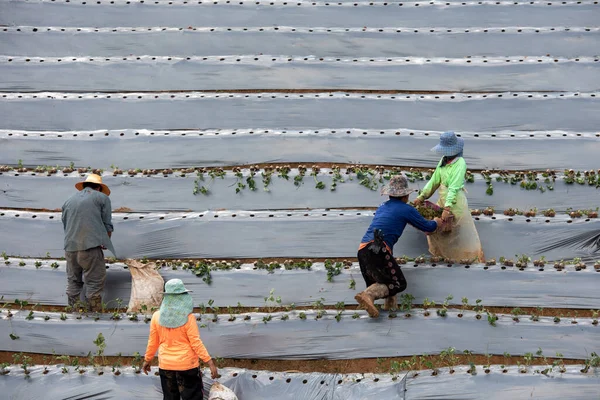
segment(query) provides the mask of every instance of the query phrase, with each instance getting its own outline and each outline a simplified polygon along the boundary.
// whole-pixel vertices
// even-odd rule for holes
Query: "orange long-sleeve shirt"
[[[170,328],[164,327],[159,324],[159,318],[160,312],[158,311],[153,314],[150,326],[150,333],[147,348],[145,355],[145,359],[148,363],[153,359],[158,349],[159,364],[159,368],[167,370],[183,371],[198,367],[200,358],[203,362],[208,362],[211,358],[200,338],[197,324],[194,315],[190,314],[185,325],[177,328]]]

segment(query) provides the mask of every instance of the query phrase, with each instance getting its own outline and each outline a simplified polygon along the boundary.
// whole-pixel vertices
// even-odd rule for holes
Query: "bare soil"
[[[385,358],[374,358],[343,360],[275,360],[251,359],[216,359],[217,367],[232,367],[279,372],[312,372],[335,373],[389,373],[391,363],[395,361],[401,363],[406,360],[413,360],[413,370],[423,370],[432,368],[440,368],[450,366],[448,362],[437,355]],[[510,365],[525,364],[524,358],[513,356],[509,357],[499,356],[492,356],[488,359],[485,355],[474,355],[470,356],[458,354],[453,365],[468,365],[471,361],[476,365],[494,364],[499,365]],[[18,353],[2,351],[0,355],[0,363],[6,362],[13,363],[13,354],[25,354],[32,357],[34,365],[50,365],[63,364],[63,361],[56,360],[53,356],[33,353]],[[134,363],[133,357],[105,357],[105,362],[97,361],[100,365],[112,366],[119,358],[123,365],[128,366]],[[537,357],[532,364],[551,364],[558,359],[548,357],[545,362],[542,357]],[[583,364],[584,360],[570,360],[564,359],[564,365]],[[90,361],[85,357],[79,357],[80,365],[86,365]],[[156,357],[153,362],[154,367],[158,365]],[[457,354],[462,352],[458,349]]]

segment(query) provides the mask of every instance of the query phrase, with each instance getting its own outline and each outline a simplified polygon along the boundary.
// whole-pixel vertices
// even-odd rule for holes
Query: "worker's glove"
[[[145,361],[144,362],[142,367],[142,371],[147,375],[149,374],[147,373],[151,371],[151,366],[149,362]]]
[[[415,207],[421,206],[422,205],[424,200],[421,198],[417,197],[414,201],[413,203]]]
[[[444,222],[448,221],[453,214],[452,213],[449,207],[445,207],[447,208],[444,208],[441,218]]]

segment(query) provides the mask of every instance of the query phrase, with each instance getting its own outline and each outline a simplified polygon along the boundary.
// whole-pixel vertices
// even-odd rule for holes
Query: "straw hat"
[[[440,137],[440,143],[430,150],[444,156],[451,157],[459,154],[463,151],[464,145],[464,139],[457,137],[454,132],[444,132]]]
[[[83,184],[86,182],[93,183],[97,184],[101,186],[101,192],[108,196],[109,196],[111,192],[107,185],[103,184],[102,182],[102,178],[100,175],[94,174],[89,174],[86,179],[85,181],[79,182],[74,186],[80,191],[83,190]]]
[[[410,194],[417,191],[417,189],[410,189],[408,186],[408,182],[405,176],[401,175],[396,175],[391,177],[389,184],[383,187],[381,191],[381,195],[387,195],[395,197],[402,197]]]
[[[193,301],[192,296],[188,293],[192,291],[186,289],[181,279],[172,279],[166,282],[163,300],[160,307],[159,324],[162,326],[169,328],[176,328],[185,325],[188,319],[188,316],[193,312]]]

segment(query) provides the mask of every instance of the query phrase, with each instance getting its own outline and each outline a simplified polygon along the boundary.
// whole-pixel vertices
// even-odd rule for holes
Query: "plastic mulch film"
[[[339,127],[362,129],[407,129],[443,131],[447,130],[494,133],[509,120],[512,131],[564,131],[597,133],[597,127],[600,123],[600,95],[593,93],[538,93],[520,92],[510,93],[399,95],[382,94],[334,93],[299,94],[287,93],[232,94],[228,93],[111,93],[107,94],[85,93],[42,92],[33,94],[13,93],[0,96],[0,115],[3,119],[2,129],[63,131],[109,129],[184,129],[197,128],[244,129],[248,128],[297,130]],[[127,153],[120,157],[112,150],[116,161],[125,158]]]
[[[469,366],[454,367],[452,375],[446,367],[439,370],[436,376],[431,376],[432,370],[417,371],[418,376],[413,378],[414,372],[400,372],[394,381],[392,374],[349,374],[293,373],[248,370],[233,368],[219,368],[221,376],[218,381],[234,390],[241,400],[286,399],[321,400],[369,400],[375,398],[396,399],[503,400],[507,398],[518,400],[540,399],[545,400],[596,400],[600,394],[600,377],[597,370],[592,369],[586,373],[581,373],[582,365],[567,365],[562,373],[557,366],[545,375],[539,373],[550,367],[542,365],[531,365],[524,374],[517,367],[492,365],[488,374],[484,373],[482,366],[476,366],[477,375],[468,374]],[[13,400],[28,400],[42,397],[49,400],[61,400],[67,397],[100,396],[104,399],[131,400],[139,398],[162,400],[159,378],[153,375],[136,374],[132,367],[122,368],[120,376],[114,376],[107,366],[102,375],[88,367],[83,375],[68,367],[69,372],[62,374],[62,366],[48,366],[48,372],[44,374],[44,366],[29,367],[28,379],[19,365],[11,365],[9,375],[0,377],[0,387],[3,393]],[[206,394],[212,384],[208,370],[204,370],[203,382]]]
[[[262,55],[252,55],[172,57],[162,56],[141,56],[126,60],[119,57],[101,59],[52,57],[27,57],[0,56],[1,91],[13,91],[16,87],[25,92],[56,91],[87,92],[194,90],[216,90],[224,88],[247,89],[308,89],[326,87],[334,89],[356,88],[386,90],[391,86],[400,90],[421,91],[470,91],[549,90],[553,91],[600,90],[600,65],[594,57],[560,58],[546,56],[525,58],[521,56],[456,58],[430,57],[356,58]],[[409,76],[412,78],[399,80],[399,76]]]
[[[164,169],[181,167],[246,165],[256,163],[317,162],[354,163],[435,168],[440,158],[429,150],[439,142],[440,131],[416,131],[404,129],[332,129],[328,126],[320,130],[272,130],[234,129],[170,131],[129,130],[97,131],[43,132],[0,130],[0,165],[17,165],[20,158],[26,166],[57,165],[65,166],[73,162],[76,167],[106,168],[114,164],[123,169]],[[595,159],[600,146],[596,133],[560,131],[531,132],[497,131],[488,133],[458,132],[466,141],[465,159],[470,169],[492,169],[525,170],[568,169],[583,170],[596,168]],[[559,153],[554,152],[557,147],[563,150]],[[381,124],[375,121],[371,127]],[[162,157],[155,156],[158,151]]]
[[[98,26],[109,27],[138,26],[174,26],[178,27],[199,26],[308,26],[363,27],[366,21],[376,21],[379,27],[399,26],[413,28],[422,26],[425,20],[429,26],[446,26],[466,28],[477,26],[496,27],[516,26],[539,27],[562,26],[596,26],[598,6],[592,1],[551,2],[554,6],[547,6],[547,1],[518,1],[516,5],[513,1],[494,2],[488,1],[480,3],[473,1],[464,4],[453,0],[447,8],[446,1],[418,2],[419,7],[410,6],[413,2],[358,2],[357,7],[353,7],[354,2],[344,0],[340,6],[336,3],[302,1],[298,3],[273,2],[245,3],[240,6],[237,2],[228,4],[221,2],[216,5],[210,2],[184,4],[184,0],[144,4],[134,3],[127,5],[125,0],[118,0],[111,4],[104,2],[96,4],[53,3],[49,0],[21,2],[0,2],[0,25],[59,26],[82,27]]]
[[[407,356],[418,354],[437,354],[449,347],[469,350],[476,354],[500,354],[522,355],[542,349],[547,354],[562,353],[565,358],[584,359],[598,350],[598,326],[593,325],[591,319],[577,319],[574,324],[569,318],[554,322],[552,317],[542,317],[532,322],[527,315],[521,316],[520,322],[514,322],[512,315],[499,315],[494,327],[489,323],[485,314],[479,320],[472,311],[461,311],[462,317],[457,316],[460,311],[449,309],[444,317],[436,315],[435,311],[412,310],[410,317],[400,314],[395,318],[387,318],[384,314],[378,319],[372,319],[363,311],[341,311],[317,309],[279,313],[252,313],[235,315],[223,314],[203,314],[198,322],[201,338],[213,357],[248,359],[346,359]],[[126,356],[145,351],[149,332],[148,315],[137,315],[138,321],[131,321],[124,315],[116,322],[112,314],[83,316],[77,314],[68,316],[55,313],[20,311],[13,310],[10,318],[7,310],[1,310],[0,327],[0,350],[16,352],[53,353],[83,356],[95,350],[93,342],[101,332],[106,339],[106,355],[122,354]]]
[[[303,257],[309,258],[326,257],[355,257],[361,239],[372,220],[373,212],[361,210],[315,210],[306,212],[298,211],[228,211],[156,214],[113,214],[114,233],[112,240],[119,258],[230,258]],[[566,217],[510,217],[499,215],[475,217],[475,223],[487,258],[497,258],[518,254],[527,254],[533,257],[544,255],[548,260],[580,258],[593,259],[597,257],[598,245],[594,237],[600,229],[600,220],[572,220]],[[63,229],[60,213],[35,212],[0,210],[0,222],[3,227],[1,239],[2,250],[11,255],[39,257],[48,254],[52,257],[63,257]],[[394,248],[394,255],[417,256],[428,253],[427,241],[424,233],[409,226]],[[570,237],[573,241],[565,242]]]
[[[338,57],[401,57],[407,55],[414,57],[463,57],[481,54],[500,57],[514,55],[540,55],[539,49],[544,49],[543,53],[564,57],[592,56],[600,38],[600,28],[566,27],[538,27],[534,28],[506,26],[501,28],[471,27],[467,30],[422,26],[415,29],[406,29],[402,27],[356,27],[350,28],[328,27],[287,27],[283,26],[243,27],[196,27],[190,28],[166,27],[162,21],[159,26],[151,27],[128,26],[115,28],[97,27],[78,28],[72,27],[33,26],[5,27],[1,30],[0,55],[48,57],[81,54],[108,57],[149,54],[153,56],[259,54],[334,55]],[[444,27],[452,22],[446,21]]]
[[[561,400],[567,398],[577,400],[596,400],[600,394],[600,377],[595,369],[582,374],[583,365],[568,365],[562,373],[556,366],[546,376],[537,371],[544,371],[549,366],[539,365],[528,366],[526,373],[519,372],[519,368],[511,366],[504,368],[492,364],[489,374],[483,373],[483,367],[477,366],[477,375],[467,373],[469,367],[463,366],[454,367],[454,373],[450,374],[446,368],[439,370],[437,376],[430,376],[431,371],[417,371],[419,375],[413,379],[414,372],[409,373],[401,372],[394,381],[391,374],[347,374],[295,373],[256,371],[233,368],[219,369],[221,376],[218,381],[234,390],[241,400],[285,399],[326,400],[369,400],[376,397],[388,399],[434,399],[503,400],[509,397],[515,400],[537,399],[550,400]],[[62,366],[48,366],[48,372],[44,374],[44,367],[29,367],[29,379],[18,365],[8,366],[11,371],[8,375],[0,377],[0,389],[13,400],[27,400],[42,397],[49,400],[61,400],[70,395],[74,397],[89,395],[100,396],[105,399],[125,400],[141,398],[158,400],[162,398],[159,378],[153,375],[136,374],[132,368],[122,368],[120,376],[114,376],[109,368],[104,368],[103,376],[89,367],[84,374],[80,374],[70,368],[68,373],[62,373]],[[212,384],[208,370],[204,370],[203,382],[206,394]]]
[[[466,366],[454,367],[455,372],[451,375],[446,368],[440,370],[436,376],[431,376],[430,371],[420,371],[419,376],[413,379],[410,372],[407,381],[406,399],[415,400],[437,399],[452,400],[503,400],[507,399],[522,400],[536,399],[553,400],[571,399],[576,400],[591,400],[600,398],[600,377],[599,370],[592,368],[586,373],[580,373],[584,366],[578,365],[566,365],[564,372],[560,372],[560,367],[555,367],[544,375],[543,372],[552,367],[545,365],[536,365],[524,367],[491,365],[489,373],[485,373],[485,367],[477,367],[476,376],[467,372],[470,368]]]
[[[316,373],[296,373],[257,371],[234,368],[221,368],[219,382],[234,391],[241,400],[259,400],[270,399],[293,400],[297,399],[310,400],[365,400],[379,398],[404,400],[406,381],[403,377],[393,377],[389,374],[338,374]],[[27,400],[41,398],[52,400],[62,400],[66,398],[96,398],[122,400],[132,400],[141,398],[158,400],[163,398],[159,378],[153,373],[147,376],[129,367],[120,369],[118,377],[112,373],[110,367],[106,367],[101,370],[90,367],[82,374],[67,366],[67,372],[63,373],[63,366],[48,366],[45,374],[43,366],[29,367],[27,377],[19,365],[11,365],[9,375],[0,376],[0,388],[5,396],[13,400]],[[208,370],[203,370],[204,391],[206,400],[213,381]],[[155,366],[151,372],[156,372]],[[102,375],[97,374],[102,371]]]
[[[242,178],[238,178],[233,172],[227,172],[223,178],[212,179],[206,175],[204,181],[199,181],[198,185],[206,187],[210,192],[206,195],[193,193],[197,177],[195,173],[187,173],[184,178],[176,171],[166,179],[164,175],[144,176],[140,173],[132,177],[126,174],[115,176],[107,171],[103,175],[103,181],[112,189],[111,202],[114,210],[123,207],[131,210],[144,212],[225,209],[235,210],[243,208],[247,210],[317,208],[377,207],[386,199],[378,193],[387,180],[374,178],[366,183],[371,187],[365,187],[354,173],[351,178],[341,170],[342,183],[327,169],[322,169],[316,178],[325,185],[325,189],[318,189],[313,178],[308,173],[298,187],[293,183],[298,170],[291,170],[288,181],[274,172],[266,190],[261,173],[257,172],[253,179],[258,189],[253,191],[248,188],[249,170],[242,170]],[[470,209],[483,209],[491,207],[500,212],[509,208],[525,211],[536,208],[539,214],[552,207],[557,213],[565,212],[568,208],[579,209],[595,209],[598,204],[596,187],[586,184],[566,184],[563,178],[559,178],[553,183],[544,184],[541,177],[536,189],[527,190],[515,184],[497,182],[492,179],[493,195],[487,195],[488,186],[483,178],[476,173],[474,182],[465,184]],[[59,209],[74,192],[74,185],[84,179],[80,174],[72,173],[65,177],[61,173],[51,176],[44,174],[18,173],[13,171],[0,174],[0,208]],[[409,185],[415,188],[423,188],[427,181],[417,181]],[[246,187],[236,193],[239,181]]]
[[[596,309],[600,301],[600,294],[597,289],[600,274],[591,266],[579,271],[569,265],[561,273],[548,264],[543,272],[530,264],[523,272],[513,267],[472,265],[468,268],[458,265],[449,268],[445,265],[420,265],[416,267],[413,262],[402,266],[403,272],[408,282],[406,293],[415,296],[414,304],[422,304],[425,297],[440,304],[451,294],[453,298],[448,304],[461,305],[464,296],[472,303],[481,298],[485,306],[569,308]],[[173,270],[173,266],[161,268],[160,273],[165,280],[180,278],[190,290],[196,306],[214,301],[214,306],[225,307],[240,304],[245,307],[265,307],[264,298],[272,288],[283,304],[309,305],[320,299],[324,304],[334,305],[340,302],[355,304],[354,296],[366,287],[358,265],[343,269],[329,281],[323,263],[315,263],[310,270],[286,270],[276,269],[271,273],[265,270],[254,270],[252,265],[244,264],[240,268],[229,271],[214,270],[210,272],[212,283],[208,284],[192,270]],[[26,300],[31,304],[67,305],[66,290],[65,261],[8,259],[11,263],[0,267],[1,292],[5,301]],[[116,299],[121,299],[127,305],[131,291],[131,278],[122,263],[109,264],[104,293],[104,302],[112,307],[117,304]],[[33,266],[37,261],[39,270]]]

